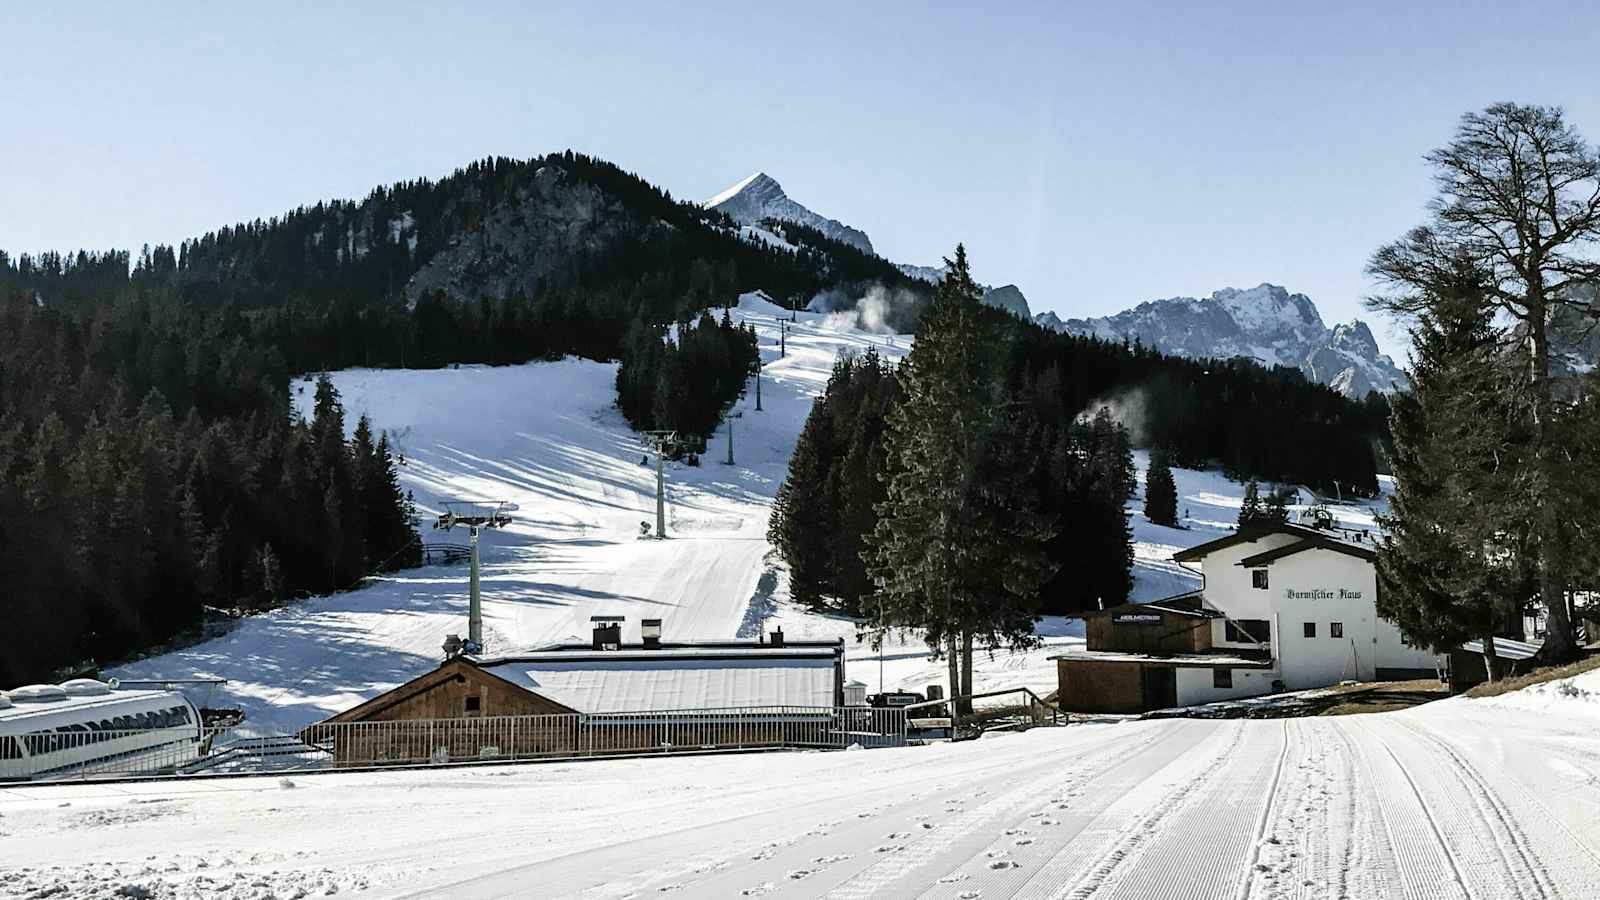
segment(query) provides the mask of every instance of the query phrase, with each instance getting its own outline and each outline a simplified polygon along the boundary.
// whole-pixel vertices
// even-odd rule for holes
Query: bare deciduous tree
[[[1540,597],[1550,616],[1545,655],[1554,661],[1574,657],[1576,646],[1565,602],[1567,571],[1562,544],[1562,504],[1556,502],[1563,468],[1553,421],[1556,410],[1550,363],[1552,318],[1564,307],[1586,318],[1600,315],[1591,298],[1600,272],[1600,156],[1566,120],[1559,108],[1501,103],[1462,117],[1452,142],[1425,157],[1434,166],[1438,195],[1430,205],[1431,221],[1375,252],[1367,270],[1395,291],[1368,301],[1372,308],[1411,317],[1426,311],[1432,287],[1444,283],[1466,258],[1488,273],[1484,302],[1514,320],[1525,350],[1527,402],[1533,433],[1533,469],[1527,478],[1538,540]]]

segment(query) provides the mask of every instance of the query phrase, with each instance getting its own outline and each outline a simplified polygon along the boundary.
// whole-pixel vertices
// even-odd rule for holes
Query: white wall
[[[1236,544],[1213,552],[1200,561],[1200,568],[1204,578],[1204,592],[1206,601],[1234,619],[1270,619],[1271,605],[1268,591],[1252,589],[1250,571],[1238,565],[1239,560],[1301,541],[1300,537],[1284,534],[1268,534],[1257,540]]]
[[[1346,680],[1367,681],[1375,677],[1378,640],[1377,617],[1375,612],[1376,574],[1372,563],[1336,551],[1315,549],[1277,560],[1269,567],[1270,593],[1277,617],[1275,642],[1286,688],[1296,690],[1324,686]],[[1330,625],[1336,622],[1343,625],[1343,638],[1332,638]],[[1310,638],[1304,637],[1304,623],[1315,623],[1316,635]],[[1333,596],[1291,597],[1290,593],[1324,592]]]
[[[1250,571],[1236,564],[1239,560],[1269,548],[1267,539],[1231,547],[1210,556],[1204,561],[1206,602],[1233,618],[1266,618],[1273,622],[1273,646],[1287,690],[1299,690],[1335,684],[1343,680],[1372,681],[1378,668],[1433,668],[1437,659],[1425,649],[1405,646],[1396,627],[1376,615],[1377,584],[1373,563],[1335,550],[1311,549],[1276,560],[1267,567],[1269,587],[1263,590],[1252,587]],[[1316,623],[1316,637],[1304,637],[1304,623]],[[1336,622],[1343,626],[1343,638],[1331,637],[1331,625]],[[1276,547],[1296,540],[1288,535],[1274,535]]]
[[[1178,667],[1176,671],[1176,696],[1178,706],[1188,706],[1230,699],[1263,695],[1271,692],[1275,673],[1266,669],[1232,668],[1233,688],[1214,688],[1212,668]]]
[[[1441,658],[1425,647],[1407,645],[1400,633],[1398,627],[1389,621],[1380,617],[1378,621],[1377,668],[1388,668],[1437,669],[1443,665]]]

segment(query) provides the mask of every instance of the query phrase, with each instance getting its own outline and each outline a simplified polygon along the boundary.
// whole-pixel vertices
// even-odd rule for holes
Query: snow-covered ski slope
[[[479,898],[791,897],[1100,898],[1139,900],[1338,898],[1345,900],[1583,900],[1600,896],[1600,671],[1558,685],[1486,701],[1457,698],[1398,713],[1287,720],[1160,720],[1041,729],[960,744],[840,753],[793,753],[131,784],[20,787],[0,792],[0,895],[237,898],[325,896]],[[1548,696],[1563,697],[1560,717],[1549,715]]]
[[[781,626],[790,637],[845,638],[850,646],[847,676],[880,687],[878,653],[856,639],[857,623],[813,614],[788,603],[786,577],[765,536],[772,498],[783,479],[795,440],[839,353],[873,348],[892,361],[910,349],[911,337],[863,332],[841,315],[797,314],[780,355],[779,323],[791,314],[754,294],[743,297],[734,317],[758,328],[764,358],[761,412],[751,390],[739,403],[734,435],[735,465],[725,466],[726,430],[716,432],[699,467],[669,464],[667,541],[639,540],[641,522],[654,522],[654,469],[641,464],[642,445],[613,406],[615,366],[577,359],[504,367],[472,366],[438,370],[352,370],[333,373],[352,431],[358,416],[367,413],[404,457],[400,479],[419,501],[425,542],[466,543],[465,529],[442,533],[427,527],[447,499],[503,500],[517,505],[512,526],[482,538],[485,635],[493,652],[589,635],[591,614],[624,615],[632,639],[642,618],[661,618],[668,638],[733,638]],[[426,567],[383,577],[363,589],[313,599],[243,621],[227,636],[110,671],[124,679],[221,677],[230,683],[201,703],[242,706],[249,734],[287,732],[340,711],[435,666],[446,633],[466,633],[467,569],[462,564]],[[1183,530],[1153,525],[1135,512],[1136,599],[1153,600],[1198,586],[1198,578],[1169,561],[1173,550],[1214,538],[1234,523],[1241,487],[1214,473],[1178,470]],[[1049,618],[1039,625],[1046,646],[1024,653],[979,654],[975,677],[980,690],[1028,685],[1045,694],[1057,680],[1049,654],[1081,641],[1081,623]],[[881,686],[920,690],[947,677],[914,636],[892,636],[883,655]],[[314,386],[307,379],[294,384],[296,407],[308,415]],[[1347,525],[1372,525],[1368,506],[1341,507]]]

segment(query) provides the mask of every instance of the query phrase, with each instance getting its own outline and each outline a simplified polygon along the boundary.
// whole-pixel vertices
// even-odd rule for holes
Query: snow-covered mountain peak
[[[1138,339],[1143,343],[1170,354],[1193,357],[1248,357],[1268,366],[1278,365],[1299,368],[1308,378],[1358,399],[1371,390],[1390,391],[1407,379],[1390,358],[1381,353],[1369,327],[1358,320],[1328,328],[1310,297],[1267,282],[1248,289],[1224,288],[1204,298],[1178,297],[1145,302],[1112,316],[1084,319],[1035,318],[1038,324],[1059,331],[1096,336],[1108,340]]]
[[[1335,326],[1332,332],[1333,346],[1339,349],[1373,358],[1380,355],[1376,339],[1369,327],[1358,318],[1348,323],[1341,323]]]
[[[715,208],[741,194],[751,198],[785,197],[783,190],[777,181],[763,172],[756,172],[738,182],[703,203],[707,208]]]
[[[1325,326],[1313,302],[1304,294],[1292,294],[1284,287],[1267,283],[1263,283],[1253,288],[1247,289],[1224,288],[1213,293],[1212,298],[1224,308],[1242,329],[1256,331],[1310,329],[1325,330]]]
[[[754,225],[769,218],[793,222],[813,228],[832,238],[852,245],[869,254],[875,252],[865,232],[814,212],[790,198],[776,179],[762,172],[756,172],[707,200],[703,206],[723,212],[742,225]]]

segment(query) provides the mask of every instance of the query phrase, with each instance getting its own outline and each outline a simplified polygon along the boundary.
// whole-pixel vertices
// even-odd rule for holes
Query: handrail
[[[952,725],[951,740],[963,740],[959,733],[962,719],[975,713],[958,714],[956,703],[963,700],[968,701],[1020,693],[1025,694],[1029,700],[1029,716],[1033,715],[1034,704],[1043,709],[1049,711],[1051,724],[1057,724],[1059,717],[1065,717],[1067,724],[1071,722],[1070,715],[1058,706],[1047,701],[1025,686],[969,694],[912,704],[899,708],[905,712],[909,720],[914,710],[932,707],[947,707]],[[979,725],[974,736],[980,735],[984,729]]]
[[[942,706],[958,700],[972,700],[1017,693],[1026,693],[1032,700],[1040,705],[1066,715],[1064,710],[1040,697],[1028,687],[1021,686],[1012,688],[962,695],[917,703],[898,708],[908,711],[929,706]]]

